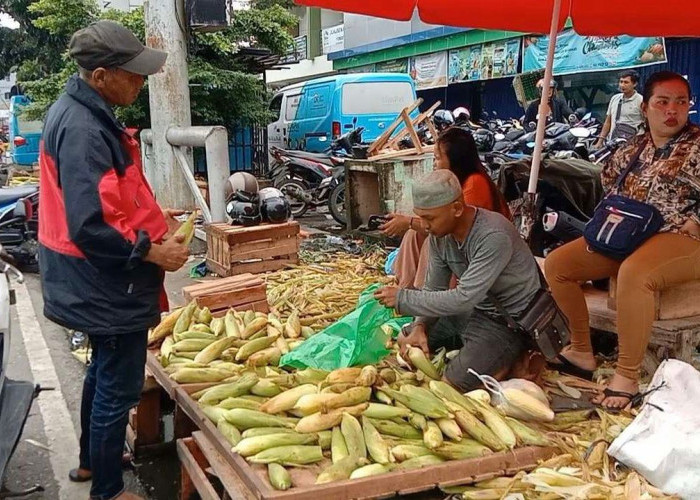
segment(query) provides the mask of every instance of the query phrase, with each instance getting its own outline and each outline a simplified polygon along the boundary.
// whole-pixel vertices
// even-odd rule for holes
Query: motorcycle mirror
[[[357,116],[355,116],[352,121],[354,129],[356,127],[358,120]]]
[[[528,142],[527,145],[529,148],[534,148],[535,146],[535,142],[533,141],[530,142]]]
[[[577,115],[573,114],[571,114],[568,119],[571,124],[575,123],[579,120],[578,119]]]
[[[496,141],[501,141],[505,139],[505,135],[501,133],[496,133],[494,137]]]
[[[13,212],[13,216],[20,219],[25,220],[27,219],[27,213],[26,206],[23,200],[20,200],[16,205]]]
[[[592,113],[590,112],[588,112],[584,117],[583,119],[585,120],[589,120],[592,116]]]
[[[590,137],[591,133],[590,132],[587,128],[581,127],[574,127],[569,130],[571,134],[578,138],[586,138]]]
[[[529,121],[528,127],[531,129],[535,129],[537,125],[537,123],[533,121],[531,121],[530,123]]]

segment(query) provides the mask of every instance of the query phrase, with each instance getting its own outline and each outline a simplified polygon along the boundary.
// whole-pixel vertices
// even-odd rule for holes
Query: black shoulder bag
[[[565,346],[570,343],[570,332],[567,320],[559,308],[551,294],[545,279],[537,262],[535,262],[542,285],[526,308],[517,319],[513,318],[494,294],[489,292],[488,297],[511,329],[527,335],[533,347],[540,351],[547,360],[554,360]]]

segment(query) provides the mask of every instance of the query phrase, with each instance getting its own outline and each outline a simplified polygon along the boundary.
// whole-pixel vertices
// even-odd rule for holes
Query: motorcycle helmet
[[[283,193],[279,189],[272,187],[261,189],[259,193],[261,215],[264,221],[274,224],[279,224],[287,222],[291,216],[291,206]]]
[[[448,110],[439,110],[435,112],[433,117],[433,121],[438,131],[442,131],[446,129],[455,124],[455,120],[452,113]]]
[[[478,151],[483,152],[487,152],[492,151],[495,144],[495,135],[491,131],[484,129],[479,129],[473,132],[473,137],[477,146]]]
[[[537,82],[536,87],[541,91],[543,87],[544,83],[544,77]],[[549,86],[550,88],[554,88],[555,90],[558,88],[558,84],[553,78],[550,82]]]
[[[228,202],[226,209],[227,214],[232,220],[232,225],[241,225],[247,227],[258,225],[262,222],[262,217],[260,212],[260,208],[258,200],[252,201],[243,201],[236,199],[234,199]]]
[[[470,120],[471,116],[470,112],[467,108],[463,107],[457,107],[452,111],[453,118],[456,124],[459,125],[466,124]]]
[[[257,179],[251,174],[247,172],[236,172],[229,177],[225,184],[225,198],[227,202],[237,198],[243,201],[250,201],[259,192],[259,187]]]

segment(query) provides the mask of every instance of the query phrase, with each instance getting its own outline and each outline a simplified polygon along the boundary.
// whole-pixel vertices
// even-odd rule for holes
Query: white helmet
[[[249,195],[256,195],[259,190],[258,180],[251,174],[247,172],[236,172],[230,176],[225,185],[225,197],[228,202],[239,192],[245,193]]]
[[[452,114],[456,123],[461,124],[465,123],[470,120],[471,116],[470,111],[465,107],[458,107],[453,110]]]

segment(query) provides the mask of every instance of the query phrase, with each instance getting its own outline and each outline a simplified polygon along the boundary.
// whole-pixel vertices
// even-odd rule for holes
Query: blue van
[[[411,105],[416,99],[415,85],[409,74],[395,73],[358,73],[325,77],[285,87],[275,95],[269,107],[276,119],[268,127],[268,145],[282,148],[321,152],[328,148],[333,139],[352,129],[354,119],[358,127],[364,127],[363,142],[372,142],[387,129],[403,109]]]
[[[29,99],[24,96],[12,96],[10,102],[9,136],[10,148],[10,155],[13,163],[21,165],[31,165],[38,163],[39,157],[40,143],[43,126],[42,121],[31,121],[26,119],[25,115],[21,112],[23,107],[29,104]]]

